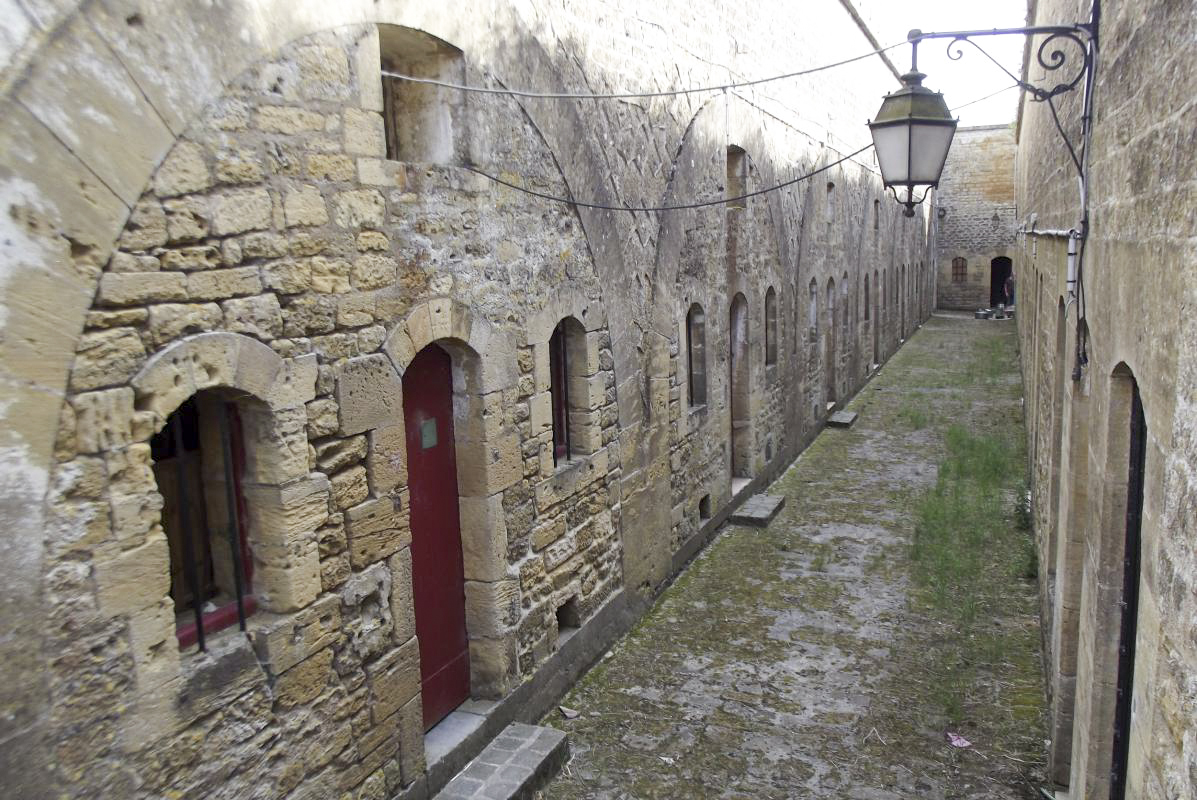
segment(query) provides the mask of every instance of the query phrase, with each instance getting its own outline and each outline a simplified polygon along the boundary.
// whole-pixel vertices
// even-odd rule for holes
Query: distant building
[[[1014,191],[1015,143],[1010,125],[959,128],[952,144],[938,190],[933,194],[937,231],[937,303],[939,308],[971,311],[1007,303],[1007,279],[1011,276],[1017,226]]]

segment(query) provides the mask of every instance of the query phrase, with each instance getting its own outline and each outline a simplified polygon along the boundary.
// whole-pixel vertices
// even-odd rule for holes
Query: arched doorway
[[[872,324],[872,336],[873,340],[872,349],[872,364],[879,364],[881,359],[880,344],[881,318],[881,303],[883,292],[882,286],[878,280],[879,274],[875,269],[873,276],[874,298],[874,308]]]
[[[1110,800],[1123,800],[1127,795],[1127,776],[1129,761],[1137,633],[1142,541],[1142,523],[1146,459],[1147,430],[1144,412],[1137,382],[1128,372],[1118,377],[1119,383],[1129,384],[1129,429],[1127,433],[1127,466],[1125,536],[1122,566],[1122,588],[1120,600],[1120,620],[1113,736],[1113,749],[1110,776]]]
[[[402,380],[410,498],[412,597],[420,652],[423,719],[425,729],[430,728],[470,697],[470,668],[465,605],[465,584],[458,499],[458,488],[453,417],[452,357],[436,344],[428,344],[413,358]]]
[[[836,364],[838,323],[834,279],[829,279],[826,292],[826,330],[824,362],[825,392],[825,400],[827,407],[831,407],[837,402],[836,383]]]
[[[1005,294],[1005,283],[1012,273],[1012,262],[1010,258],[1004,257],[997,257],[991,260],[990,307],[994,307],[1006,303]]]
[[[751,477],[751,439],[749,401],[748,311],[745,295],[739,293],[733,298],[729,315],[729,328],[730,350],[729,373],[731,427],[731,475],[734,491],[737,479],[747,479]]]

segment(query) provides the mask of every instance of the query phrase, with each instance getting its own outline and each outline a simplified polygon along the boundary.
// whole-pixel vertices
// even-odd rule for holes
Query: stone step
[[[436,796],[436,800],[522,800],[529,797],[557,773],[568,758],[568,745],[566,733],[552,728],[513,723],[495,738],[459,773]]]
[[[758,494],[749,498],[730,516],[729,520],[732,524],[749,526],[761,528],[767,527],[784,505],[786,497],[777,495]]]
[[[846,428],[851,427],[858,417],[858,412],[842,410],[834,413],[829,417],[827,424],[832,427]]]

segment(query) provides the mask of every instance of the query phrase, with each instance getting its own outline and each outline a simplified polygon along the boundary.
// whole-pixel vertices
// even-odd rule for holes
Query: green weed
[[[1001,658],[1002,642],[983,628],[984,622],[997,616],[1011,587],[1028,576],[1028,542],[1032,559],[1035,552],[1032,539],[1015,524],[1015,511],[1008,499],[1021,484],[1021,454],[1006,441],[996,436],[975,434],[958,425],[950,427],[945,434],[946,455],[939,468],[937,481],[916,503],[916,524],[912,545],[912,565],[918,597],[933,616],[945,627],[945,637],[932,655],[938,680],[938,699],[946,716],[955,723],[961,719],[976,670]]]

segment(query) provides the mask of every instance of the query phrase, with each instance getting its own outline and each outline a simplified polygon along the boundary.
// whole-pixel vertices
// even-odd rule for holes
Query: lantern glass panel
[[[907,125],[899,124],[873,128],[872,133],[880,169],[886,184],[904,184],[908,183],[909,157],[909,130]]]
[[[955,125],[933,124],[920,124],[916,123],[911,125],[910,141],[911,139],[910,181],[916,184],[937,184],[942,172],[954,133]]]

